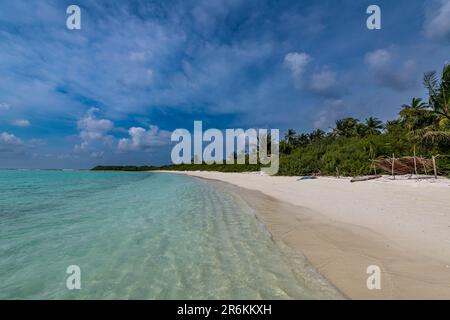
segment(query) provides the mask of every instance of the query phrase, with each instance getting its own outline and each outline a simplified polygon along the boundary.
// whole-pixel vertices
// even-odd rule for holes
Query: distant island
[[[90,170],[97,171],[160,171],[198,171],[196,170],[205,171],[234,172],[247,172],[260,171],[261,165],[241,164],[209,164],[203,163],[205,164],[183,164],[175,165],[153,166],[104,166],[100,165],[93,168]]]

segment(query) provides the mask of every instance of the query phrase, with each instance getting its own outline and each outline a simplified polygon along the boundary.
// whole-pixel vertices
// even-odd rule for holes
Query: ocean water
[[[0,170],[0,299],[262,299],[315,298],[315,292],[309,288],[296,276],[288,259],[272,241],[270,235],[255,217],[251,209],[240,203],[230,194],[204,181],[182,175],[159,173],[96,172],[82,171],[34,171]],[[71,265],[78,265],[81,271],[81,290],[67,290],[67,267]]]

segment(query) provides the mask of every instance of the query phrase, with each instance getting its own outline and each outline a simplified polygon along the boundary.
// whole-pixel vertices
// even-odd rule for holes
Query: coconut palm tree
[[[370,134],[369,131],[369,129],[366,124],[362,123],[357,123],[356,128],[356,130],[357,136],[362,137],[364,137]]]
[[[309,134],[309,140],[311,141],[315,141],[322,140],[325,136],[326,132],[320,129],[317,129],[315,130]]]
[[[341,119],[342,120],[337,120],[335,124],[336,124],[335,128],[333,130],[333,134],[336,136],[343,136],[348,137],[355,136],[357,133],[357,126],[359,122],[358,120],[350,117],[349,118]]]
[[[294,143],[296,135],[296,131],[293,129],[288,129],[287,133],[285,135],[285,139],[288,144],[288,145],[292,145]]]
[[[400,120],[396,119],[397,120],[391,120],[387,121],[384,127],[386,133],[394,133],[403,131],[404,129]]]
[[[370,117],[365,119],[365,125],[367,129],[367,134],[379,134],[381,129],[383,128],[383,124],[382,121],[375,117]]]
[[[413,98],[409,105],[403,105],[401,110],[399,113],[401,119],[403,123],[407,127],[408,131],[413,131],[422,127],[424,127],[425,123],[429,118],[429,114],[428,105],[424,102],[423,102],[421,98]]]
[[[308,134],[303,133],[299,135],[298,134],[296,141],[296,146],[304,146],[309,144],[310,142],[310,135]]]
[[[429,72],[424,75],[424,84],[429,92],[429,100],[427,112],[433,115],[432,117],[428,117],[430,123],[427,123],[419,128],[414,128],[412,133],[413,139],[422,143],[434,145],[439,144],[450,145],[450,64],[445,64],[440,82],[438,79],[435,71]]]
[[[429,105],[434,113],[445,118],[450,120],[450,64],[445,64],[443,71],[442,76],[439,83],[436,72],[434,71],[429,72],[424,75],[424,86],[428,89],[429,93]]]

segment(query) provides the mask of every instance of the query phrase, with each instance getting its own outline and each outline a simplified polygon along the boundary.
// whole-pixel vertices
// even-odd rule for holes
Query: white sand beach
[[[349,179],[323,178],[312,180],[300,180],[296,177],[273,177],[249,173],[183,172],[192,176],[226,182],[239,187],[262,193],[269,201],[259,201],[251,200],[250,204],[256,207],[258,217],[267,227],[276,241],[280,241],[292,248],[301,251],[312,265],[345,295],[353,299],[450,299],[450,179],[405,180],[390,181],[390,177],[364,182],[350,183]],[[381,290],[367,290],[366,281],[369,276],[366,272],[368,265],[378,265],[381,269]],[[291,209],[283,208],[288,205]]]

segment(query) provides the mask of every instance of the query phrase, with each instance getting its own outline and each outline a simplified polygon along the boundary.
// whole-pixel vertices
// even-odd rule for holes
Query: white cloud
[[[304,53],[302,53],[292,52],[285,55],[284,62],[285,64],[290,70],[295,79],[300,79],[305,70],[305,68],[309,63],[312,59],[308,54]]]
[[[104,155],[104,151],[93,151],[95,152],[91,152],[90,155],[91,158],[99,159],[103,157]]]
[[[20,145],[22,144],[22,141],[14,135],[6,132],[2,132],[0,135],[0,142],[7,144]]]
[[[11,124],[18,127],[29,127],[31,124],[29,120],[23,119],[19,119],[12,121],[12,123]]]
[[[114,125],[112,121],[105,119],[96,119],[95,113],[100,110],[97,108],[90,108],[84,117],[77,122],[77,126],[80,131],[79,135],[82,141],[81,145],[76,145],[75,148],[76,151],[86,151],[90,147],[93,142],[98,141],[102,141],[106,142],[112,139],[106,134],[113,129]]]
[[[425,34],[427,38],[439,40],[444,38],[450,39],[450,1],[446,0],[440,0],[437,10],[429,12],[426,19],[424,27]]]
[[[379,68],[387,66],[390,62],[391,60],[391,56],[390,52],[386,49],[379,49],[372,52],[369,52],[366,56],[366,61],[369,66],[375,68]]]
[[[171,133],[167,131],[161,130],[156,126],[150,125],[148,130],[141,127],[133,127],[128,130],[130,138],[124,138],[119,140],[118,147],[119,151],[137,151],[141,150],[148,151],[152,148],[170,144],[170,139]]]
[[[415,85],[418,78],[416,74],[416,63],[412,60],[408,60],[404,61],[399,58],[395,59],[391,49],[379,49],[372,52],[366,53],[365,60],[371,71],[377,84],[383,87],[390,88],[397,91],[403,91],[409,89]]]
[[[96,115],[100,110],[96,108],[91,108],[82,119],[77,122],[77,126],[80,131],[79,136],[82,142],[74,147],[75,153],[81,152],[91,158],[98,159],[102,158],[109,154],[116,146],[119,152],[132,151],[152,151],[152,148],[171,144],[170,140],[171,132],[167,131],[161,130],[155,125],[149,125],[148,130],[141,127],[132,127],[128,130],[129,138],[118,139],[109,133],[113,130],[116,132],[121,128],[114,128],[114,123],[107,119],[99,119]]]
[[[22,147],[24,145],[23,144],[22,140],[17,137],[13,134],[11,134],[6,132],[2,132],[1,134],[0,132],[0,152],[11,152],[17,150],[18,147]]]
[[[317,92],[322,93],[326,93],[337,85],[337,76],[336,72],[333,71],[326,68],[321,71],[317,73],[313,74],[310,85],[311,89]]]

